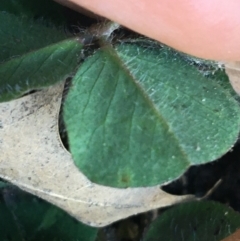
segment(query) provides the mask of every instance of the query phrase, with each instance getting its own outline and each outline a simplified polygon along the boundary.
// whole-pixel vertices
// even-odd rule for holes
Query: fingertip
[[[210,0],[174,0],[170,1],[160,0],[130,0],[126,1],[118,0],[93,0],[89,1],[85,0],[68,0],[72,3],[79,5],[96,13],[119,23],[133,30],[170,46],[176,49],[198,57],[217,60],[232,60],[230,61],[240,60],[240,16],[239,12],[240,6],[240,1],[236,0],[228,1]]]

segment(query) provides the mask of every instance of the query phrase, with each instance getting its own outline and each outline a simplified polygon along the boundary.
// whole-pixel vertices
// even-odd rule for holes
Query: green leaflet
[[[9,185],[8,183],[4,182],[0,179],[0,189],[5,187]]]
[[[64,17],[64,10],[66,11],[63,6],[51,0],[34,0],[36,1],[28,0],[1,0],[0,3],[0,11],[2,11],[14,14],[19,16],[23,16],[28,18],[31,19],[38,19],[46,21],[46,23],[50,24],[53,23],[57,25],[59,25],[67,21]]]
[[[17,16],[4,12],[0,12],[0,63],[4,62],[12,58],[15,58],[25,54],[31,52],[38,50],[49,45],[66,39],[66,36],[63,31],[54,27],[47,27],[39,21],[35,21],[21,16]]]
[[[68,75],[72,74],[78,65],[79,55],[83,45],[76,39],[72,39],[61,41],[66,37],[62,32],[50,27],[48,28],[40,24],[24,18],[1,12],[0,13],[0,77],[0,102],[7,101],[20,96],[30,90],[49,86],[64,79]]]
[[[173,180],[183,173],[189,166],[204,163],[215,160],[229,150],[236,140],[239,132],[240,112],[238,104],[229,93],[230,92],[221,87],[214,78],[206,78],[197,71],[194,67],[189,65],[177,54],[165,48],[145,47],[138,44],[130,44],[124,43],[113,50],[109,47],[99,50],[91,57],[85,61],[75,76],[64,107],[64,117],[68,132],[70,147],[75,163],[80,169],[91,181],[108,186],[119,187],[125,187],[148,186],[160,184]]]
[[[221,204],[213,202],[208,202],[197,202],[182,204],[167,210],[163,213],[151,224],[149,229],[142,241],[160,241],[165,240],[174,241],[178,241],[182,240],[187,241],[202,241],[204,240],[219,241],[235,232],[240,226],[240,215],[229,208]]]
[[[77,240],[86,241],[92,241],[96,239],[98,229],[89,227],[77,221],[58,208],[46,202],[9,185],[0,189],[0,228],[1,240],[9,240],[20,241],[18,240],[35,241],[50,240],[59,241],[64,240],[73,241]]]

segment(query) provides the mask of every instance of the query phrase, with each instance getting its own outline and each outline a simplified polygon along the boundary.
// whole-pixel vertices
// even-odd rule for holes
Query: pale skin
[[[234,90],[240,95],[239,73],[240,65],[240,0],[143,0],[55,0],[76,10],[82,11],[86,9],[92,12],[114,21],[135,31],[159,41],[176,49],[194,56],[202,58],[220,61],[221,64],[225,64],[225,69]]]
[[[117,22],[131,29],[168,45],[176,49],[202,58],[218,60],[240,61],[240,0],[233,0],[229,1],[223,0],[55,0],[66,5],[74,4],[85,8],[95,13]]]
[[[125,26],[149,37],[157,40],[181,51],[200,57],[208,59],[237,61],[240,60],[240,0],[232,0],[230,1],[222,0],[147,0],[61,0],[55,0],[66,5],[74,3],[102,16],[117,22]]]

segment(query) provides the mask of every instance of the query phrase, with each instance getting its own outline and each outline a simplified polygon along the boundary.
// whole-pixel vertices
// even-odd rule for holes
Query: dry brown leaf
[[[240,95],[240,62],[225,62],[225,67],[226,73],[228,76],[231,84],[233,88],[236,92],[236,93]]]
[[[190,196],[176,196],[165,193],[159,187],[118,189],[98,185],[90,182],[79,170],[74,164],[70,154],[63,146],[58,133],[58,115],[61,103],[61,99],[64,83],[60,84],[10,102],[0,103],[0,177],[11,182],[19,187],[52,203],[63,209],[79,220],[87,224],[94,226],[105,226],[117,220],[122,219],[135,214],[153,209],[170,205],[188,199]]]
[[[240,229],[236,231],[236,232],[224,239],[221,241],[240,241]]]

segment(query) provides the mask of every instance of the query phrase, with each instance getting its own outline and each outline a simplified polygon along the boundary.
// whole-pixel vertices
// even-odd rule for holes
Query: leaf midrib
[[[172,130],[169,125],[165,118],[162,116],[161,116],[152,100],[147,96],[144,90],[138,82],[136,78],[132,74],[130,70],[127,67],[119,56],[116,50],[112,48],[111,48],[109,55],[119,64],[124,72],[128,75],[135,85],[136,87],[142,95],[150,107],[150,108],[155,114],[158,117],[159,121],[163,123],[166,127],[169,133],[176,142],[179,148],[179,150],[182,154],[183,158],[186,162],[187,166],[191,165],[191,163],[189,160],[188,156],[183,147],[180,143],[180,141],[179,139]]]

